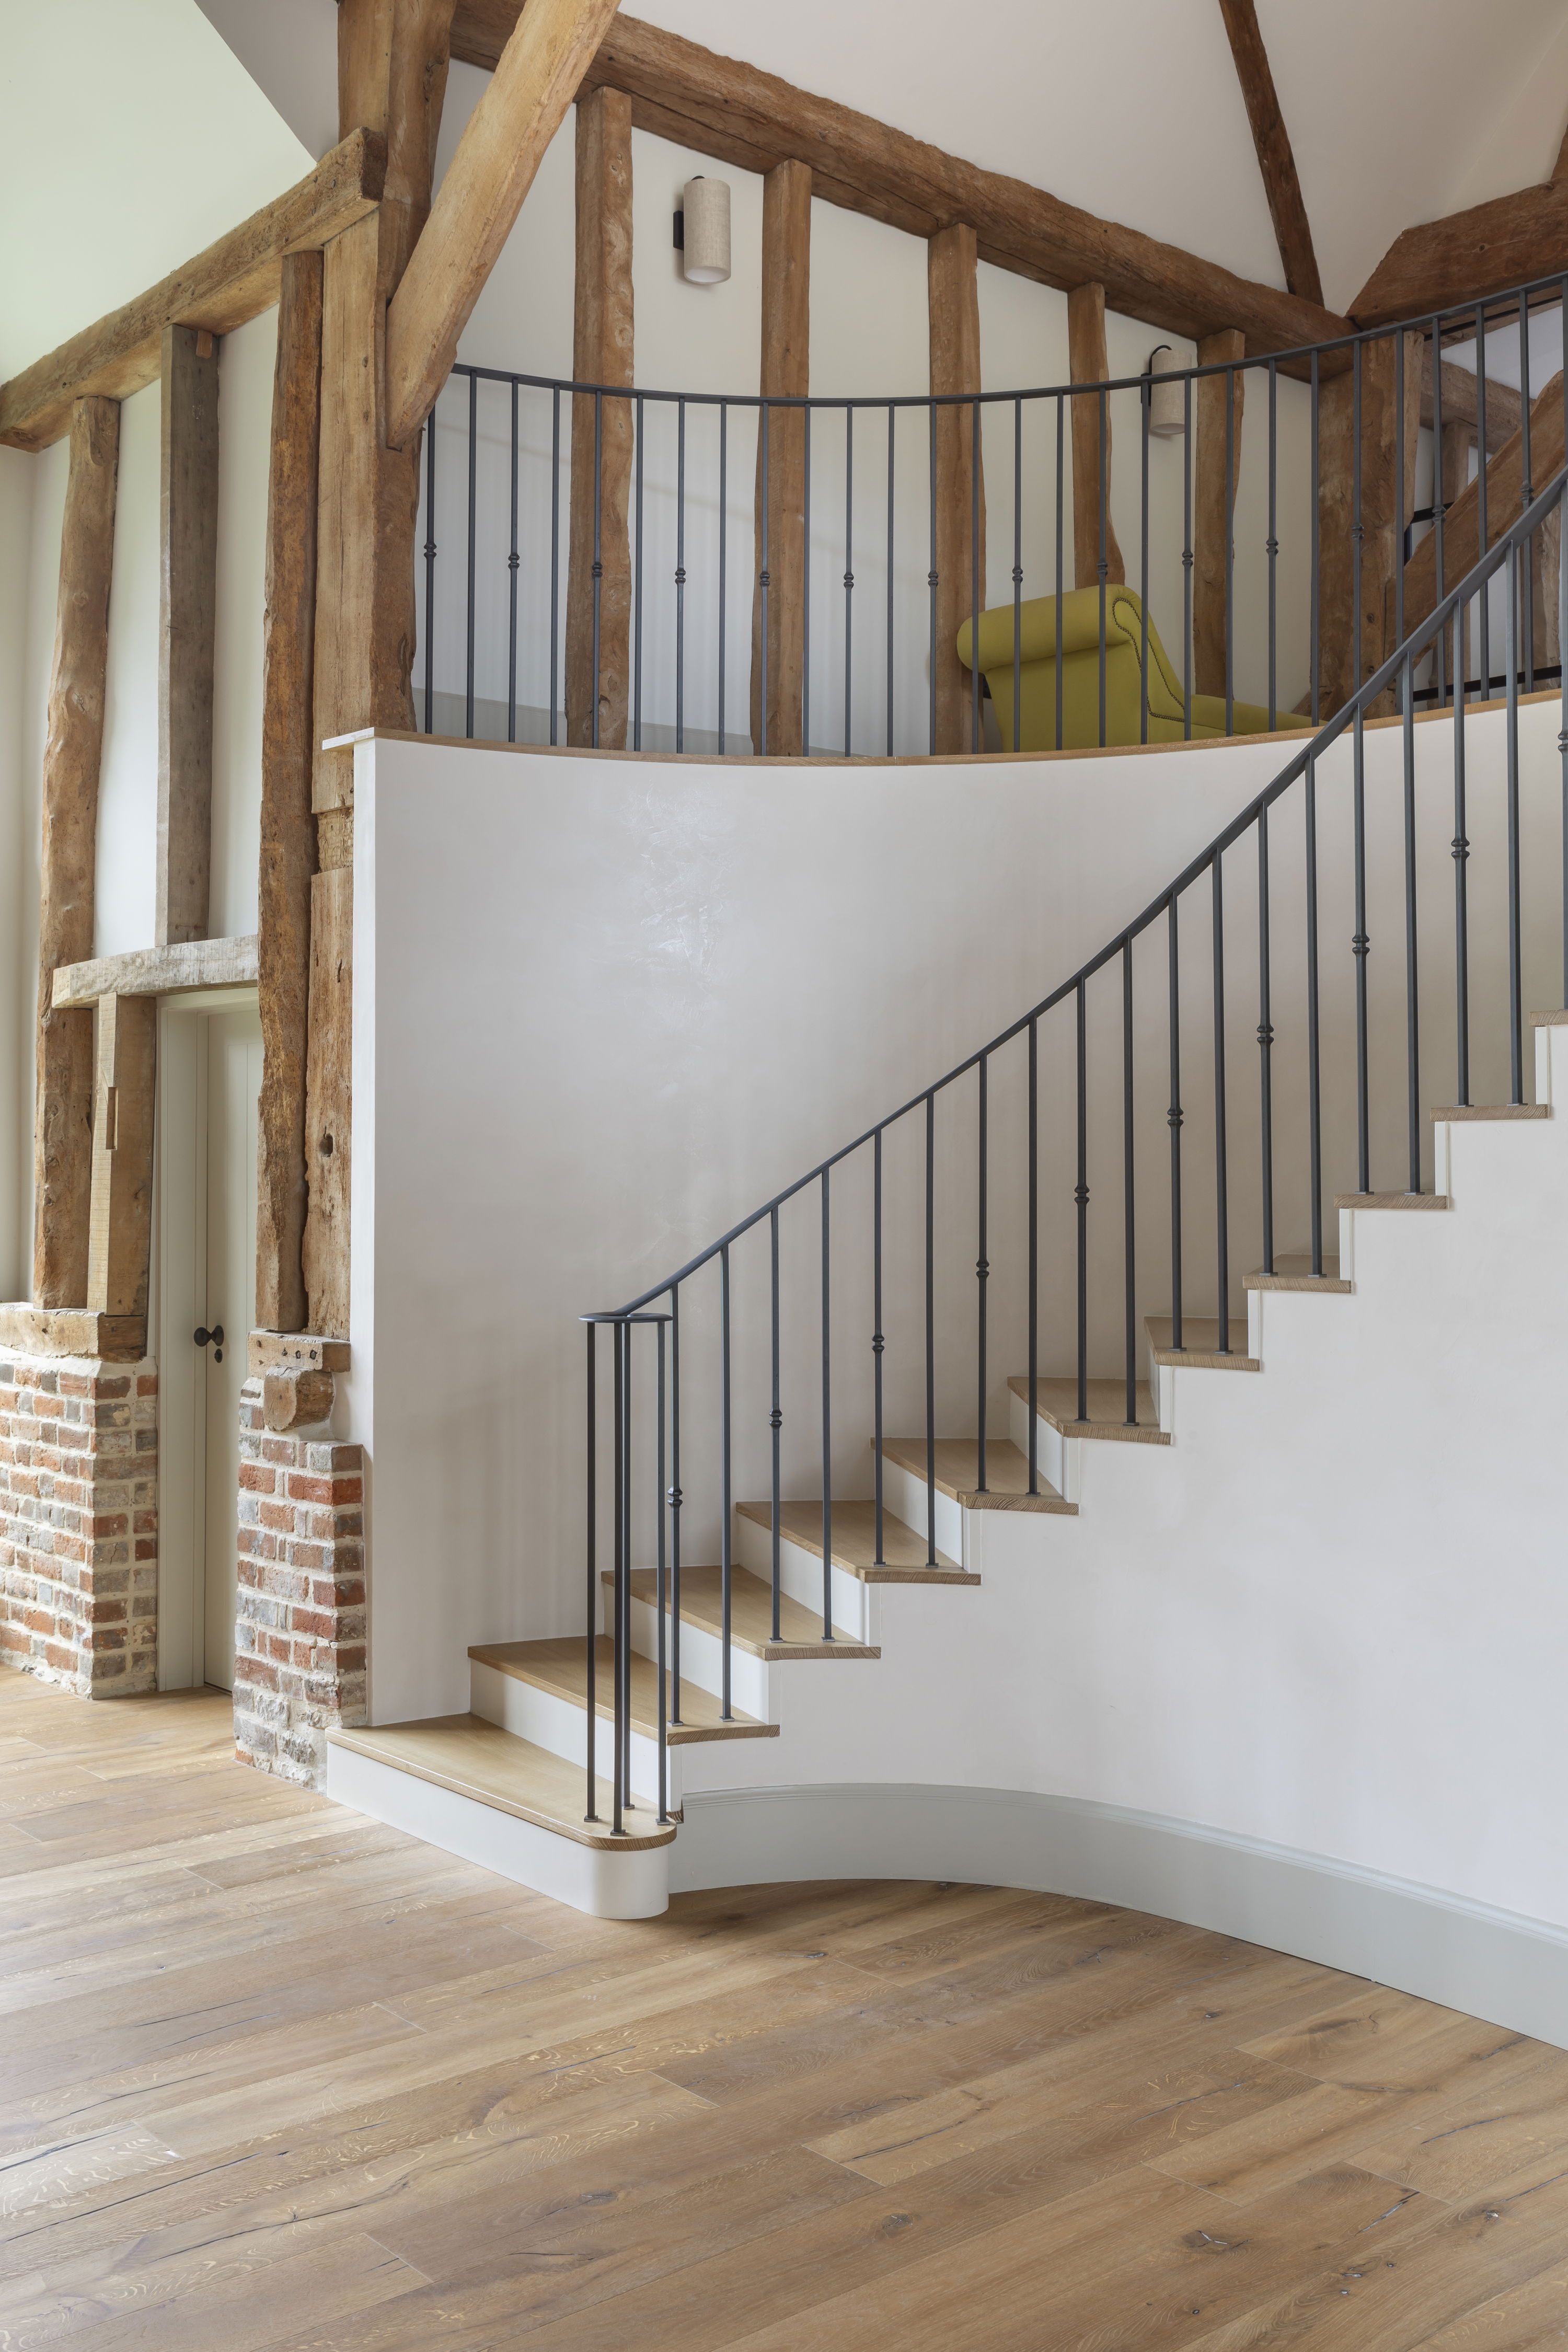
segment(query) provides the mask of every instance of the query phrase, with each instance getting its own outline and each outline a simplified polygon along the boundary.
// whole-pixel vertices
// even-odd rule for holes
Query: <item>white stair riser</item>
[[[683,1685],[689,1683],[718,1696],[721,1691],[722,1646],[719,1637],[688,1622],[682,1625],[680,1638],[680,1669]],[[731,1643],[731,1704],[736,1708],[761,1720],[774,1720],[771,1711],[770,1670],[768,1663]],[[658,1611],[653,1605],[633,1597],[631,1607],[632,1647],[646,1657],[658,1657]],[[673,1661],[673,1615],[666,1612],[666,1664]]]
[[[831,1606],[834,1625],[858,1642],[872,1643],[870,1591],[860,1580],[837,1566],[832,1569]],[[780,1580],[782,1591],[816,1613],[823,1605],[823,1573],[820,1555],[795,1544],[786,1535],[781,1542]],[[737,1516],[735,1552],[740,1563],[772,1584],[772,1529]]]
[[[924,1478],[889,1461],[884,1465],[884,1511],[902,1520],[923,1538],[928,1525],[928,1488]],[[935,1533],[937,1549],[949,1559],[965,1566],[965,1513],[957,1502],[939,1491],[935,1497]]]
[[[586,1767],[586,1709],[560,1696],[476,1660],[469,1663],[472,1713],[569,1761]],[[633,1791],[658,1801],[658,1743],[634,1731],[631,1738],[630,1775]],[[612,1778],[613,1725],[602,1715],[596,1719],[595,1769],[601,1779]],[[676,1751],[669,1756],[669,1803],[679,1803]]]
[[[1077,1500],[1078,1456],[1084,1440],[1068,1440],[1042,1417],[1037,1414],[1036,1460],[1039,1475],[1068,1500]],[[1027,1461],[1030,1438],[1030,1412],[1026,1401],[1009,1389],[1010,1436]]]
[[[668,1908],[668,1844],[620,1853],[589,1846],[381,1761],[328,1743],[327,1794],[334,1800],[592,1916],[616,1920],[660,1916]]]

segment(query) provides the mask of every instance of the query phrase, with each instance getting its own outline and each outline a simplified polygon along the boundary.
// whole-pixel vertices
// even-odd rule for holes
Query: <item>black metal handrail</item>
[[[1487,332],[1518,323],[1526,505],[1531,492],[1529,314],[1568,289],[1561,274],[1415,320],[1253,359],[1008,391],[879,396],[723,394],[577,382],[461,362],[426,441],[421,643],[415,696],[425,731],[619,748],[847,756],[984,751],[989,706],[1014,746],[1032,750],[1235,729],[1270,726],[1321,716],[1364,664],[1363,628],[1392,579],[1392,642],[1403,641],[1404,569],[1410,530],[1424,515],[1433,522],[1438,593],[1446,593],[1444,506],[1417,507],[1407,485],[1406,341],[1420,336],[1430,364],[1433,440],[1444,434],[1442,351],[1462,337],[1476,341],[1479,546],[1487,547]],[[1074,585],[1099,589],[1097,709],[1066,721],[1062,631],[1056,631],[1053,708],[1030,715],[1022,645],[1025,603],[1054,595],[1058,616]],[[976,645],[959,723],[950,701],[956,659],[946,633],[988,604],[981,457],[1012,488],[1009,590],[991,609],[1012,614],[1011,679],[983,681]],[[1117,586],[1108,454],[1113,402],[1138,395],[1136,620],[1110,618]],[[1095,411],[1099,457],[1093,562],[1079,543],[1069,564],[1064,530],[1068,404],[1073,420]],[[1321,502],[1323,404],[1334,377],[1348,375],[1354,457],[1349,515],[1326,537]],[[1217,542],[1194,504],[1194,428],[1210,385],[1223,393],[1226,509]],[[1179,549],[1173,480],[1151,473],[1151,402],[1156,385],[1176,385],[1183,406]],[[769,641],[783,599],[795,601],[804,644],[796,708],[773,715]],[[939,530],[938,425],[952,411],[969,446],[969,512]],[[1108,657],[1131,627],[1137,644],[1136,731],[1108,725]],[[786,419],[802,482],[786,546],[770,546],[771,482]],[[1394,429],[1386,479],[1363,456],[1372,368],[1379,352]],[[1240,425],[1248,374],[1267,391],[1267,483],[1242,468]],[[756,427],[756,515],[731,515],[734,423]],[[589,451],[591,515],[578,497],[563,521],[562,476],[574,429]],[[1153,600],[1179,617],[1167,676],[1151,645]],[[463,592],[451,593],[437,557],[451,532],[462,534]],[[736,667],[751,634],[750,718],[736,725]],[[606,488],[606,448],[630,448],[630,488]],[[468,443],[455,494],[443,447],[460,416]],[[1329,569],[1349,573],[1348,611],[1324,617]],[[1530,691],[1539,658],[1528,593],[1521,667]],[[1282,417],[1280,384],[1300,377],[1309,412]],[[1489,614],[1477,613],[1480,676],[1490,677]],[[1011,412],[1013,429],[983,449],[982,420]],[[827,705],[836,743],[813,745],[813,715]],[[1424,692],[1447,700],[1447,646]],[[1303,423],[1310,446],[1304,484],[1293,446]],[[571,611],[589,643],[573,666]],[[883,571],[886,614],[865,606]],[[510,401],[481,419],[480,389]],[[886,497],[881,496],[878,424],[886,438]],[[1249,500],[1256,516],[1240,540],[1237,514]],[[905,425],[924,412],[924,447]],[[1042,532],[1054,475],[1054,530]],[[1289,510],[1304,489],[1310,520]],[[751,596],[751,631],[734,600]]]
[[[884,1505],[884,1142],[901,1122],[923,1112],[924,1534],[929,1565],[937,1566],[937,1102],[972,1071],[977,1075],[972,1166],[975,1169],[977,1491],[986,1491],[991,1076],[1008,1045],[1026,1040],[1026,1145],[1022,1194],[1027,1227],[1026,1306],[1029,1494],[1041,1493],[1036,1407],[1040,1376],[1040,1024],[1058,1007],[1071,1006],[1063,1175],[1071,1172],[1075,1211],[1071,1307],[1077,1417],[1089,1422],[1091,1353],[1088,1004],[1090,983],[1114,967],[1120,982],[1120,1051],[1114,1089],[1121,1112],[1121,1276],[1114,1318],[1121,1329],[1126,1423],[1138,1423],[1134,950],[1163,920],[1166,987],[1172,1353],[1187,1353],[1184,1187],[1198,1177],[1213,1188],[1215,1353],[1232,1354],[1225,857],[1257,835],[1259,1225],[1264,1274],[1273,1276],[1276,1213],[1275,1054],[1282,1003],[1272,922],[1270,813],[1303,782],[1304,986],[1291,1012],[1303,1051],[1307,1133],[1304,1202],[1310,1227],[1311,1276],[1323,1276],[1324,1042],[1322,996],[1319,766],[1347,732],[1352,743],[1349,876],[1354,990],[1347,1022],[1353,1076],[1355,1195],[1373,1192],[1373,1041],[1367,970],[1371,936],[1364,730],[1378,698],[1395,689],[1403,740],[1404,1160],[1402,1191],[1423,1190],[1415,669],[1423,654],[1452,636],[1456,677],[1465,608],[1501,576],[1505,591],[1504,846],[1500,855],[1506,938],[1501,951],[1510,1103],[1524,1102],[1523,882],[1519,722],[1525,557],[1542,524],[1563,507],[1568,469],[1562,469],[1464,577],[1278,773],[1131,921],[1066,979],[997,1034],[624,1306],[588,1318],[588,1601],[590,1650],[598,1616],[594,1328],[601,1321],[616,1329],[614,1574],[612,1576],[616,1736],[614,1825],[630,1802],[630,1565],[646,1516],[634,1507],[632,1332],[639,1320],[658,1323],[655,1517],[659,1738],[657,1783],[659,1819],[668,1815],[666,1725],[679,1721],[682,1513],[679,1358],[682,1289],[716,1263],[720,1272],[717,1449],[721,1595],[721,1717],[730,1717],[734,1461],[731,1252],[764,1223],[769,1229],[769,1349],[773,1632],[779,1638],[782,1534],[780,1212],[816,1186],[820,1223],[822,1638],[833,1640],[832,1182],[835,1171],[872,1145],[872,1416],[875,1429],[874,1511],[877,1562],[882,1562]],[[1184,895],[1208,877],[1214,1150],[1197,1168],[1184,1162],[1182,965],[1178,910]],[[1466,696],[1453,706],[1455,1101],[1469,1105],[1474,1011],[1468,868],[1478,781],[1468,772]],[[1563,878],[1557,967],[1568,1003],[1568,692],[1559,732],[1562,835],[1552,845]],[[1559,533],[1559,592],[1568,598],[1568,530]],[[589,1816],[596,1819],[591,1727],[588,1779]]]

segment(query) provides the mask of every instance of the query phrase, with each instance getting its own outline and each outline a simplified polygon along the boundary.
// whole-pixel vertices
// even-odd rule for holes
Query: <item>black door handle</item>
[[[194,1343],[204,1349],[210,1342],[215,1346],[215,1360],[221,1363],[223,1360],[222,1351],[225,1336],[224,1328],[220,1323],[209,1329],[205,1327],[198,1327],[194,1335]]]

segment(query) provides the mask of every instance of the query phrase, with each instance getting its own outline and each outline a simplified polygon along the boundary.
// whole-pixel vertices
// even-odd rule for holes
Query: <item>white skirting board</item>
[[[1131,1907],[1237,1937],[1358,1975],[1568,2048],[1568,1930],[1354,1865],[1188,1823],[1092,1801],[1016,1790],[898,1784],[847,1784],[688,1793],[682,1827],[669,1854],[670,1893],[790,1879],[902,1878],[1011,1885]]]

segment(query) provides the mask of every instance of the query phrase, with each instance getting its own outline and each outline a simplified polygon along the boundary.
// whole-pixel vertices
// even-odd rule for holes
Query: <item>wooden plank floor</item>
[[[683,1897],[660,1922],[600,1924],[231,1761],[227,1702],[212,1693],[88,1706],[6,1674],[0,1689],[0,2347],[79,2342],[86,2352],[1108,2352],[1288,2346],[1315,2352],[1510,2352],[1568,2339],[1568,2055],[1476,2021],[1228,1937],[1047,1894],[890,1883],[774,1887]]]

